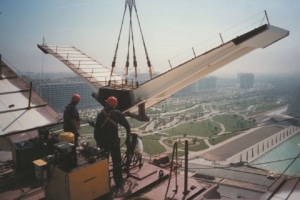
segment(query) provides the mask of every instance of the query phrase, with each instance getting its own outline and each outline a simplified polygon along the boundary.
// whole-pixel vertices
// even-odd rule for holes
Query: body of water
[[[280,174],[283,173],[287,175],[300,177],[300,158],[296,157],[300,155],[300,132],[294,136],[290,138],[284,142],[263,155],[250,163],[250,165],[255,167],[273,171]],[[288,169],[286,168],[289,167]]]

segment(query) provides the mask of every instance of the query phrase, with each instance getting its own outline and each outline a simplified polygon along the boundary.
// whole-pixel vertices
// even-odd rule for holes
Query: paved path
[[[205,158],[209,160],[224,161],[229,158],[233,156],[238,152],[240,152],[269,137],[282,130],[284,129],[282,128],[277,126],[271,125],[273,126],[269,126],[263,127],[261,128],[243,135],[217,148],[211,150],[205,153],[201,154],[201,157]]]
[[[161,137],[159,141],[159,142],[166,150],[167,151],[163,153],[172,153],[173,152],[173,148],[172,148],[164,143],[162,137]]]

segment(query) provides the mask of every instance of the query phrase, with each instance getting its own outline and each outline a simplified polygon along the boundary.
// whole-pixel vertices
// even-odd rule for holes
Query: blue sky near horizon
[[[300,74],[300,1],[294,0],[228,0],[224,1],[212,0],[160,0],[136,0],[138,14],[147,49],[154,71],[164,72],[169,69],[168,59],[174,63],[191,59],[185,55],[190,55],[193,47],[201,49],[212,37],[216,42],[209,49],[221,44],[219,34],[220,32],[225,38],[227,30],[233,29],[243,21],[252,20],[257,22],[266,21],[263,17],[266,9],[271,24],[290,31],[290,36],[262,50],[258,49],[231,63],[214,73],[218,75],[235,75],[240,72],[254,73],[291,74]],[[44,37],[46,44],[70,45],[75,46],[109,68],[113,59],[125,4],[125,0],[89,0],[85,1],[75,0],[0,0],[0,55],[19,71],[24,73],[29,72],[37,73],[44,72],[67,72],[71,70],[49,55],[45,55],[37,48],[37,44],[42,43]],[[116,68],[121,74],[125,64],[124,56],[127,55],[128,15],[125,19],[121,40]],[[134,32],[139,68],[140,72],[147,72],[144,50],[142,46],[139,30]],[[233,31],[228,39],[236,37]],[[136,21],[133,27],[137,27]]]

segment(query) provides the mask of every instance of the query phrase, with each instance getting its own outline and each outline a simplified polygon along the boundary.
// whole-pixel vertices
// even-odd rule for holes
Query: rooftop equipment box
[[[60,199],[69,200],[81,200],[83,199],[88,200],[92,200],[109,193],[110,188],[109,173],[108,159],[104,159],[91,164],[87,164],[76,168],[69,172],[64,171],[57,167],[54,167],[53,175],[50,178],[49,186],[45,190],[45,196],[47,200],[56,200]]]

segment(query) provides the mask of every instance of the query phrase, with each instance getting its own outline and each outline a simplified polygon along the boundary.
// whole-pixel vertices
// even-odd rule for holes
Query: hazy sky
[[[181,0],[136,0],[137,9],[149,57],[155,71],[163,72],[170,69],[168,59],[174,65],[178,64],[191,58],[193,46],[197,54],[221,44],[219,33],[224,37],[225,42],[237,36],[236,29],[244,33],[244,24],[255,24],[256,27],[267,22],[264,18],[264,10],[266,10],[271,24],[290,31],[290,36],[264,49],[258,49],[231,63],[216,72],[217,75],[235,75],[240,72],[257,73],[292,74],[300,73],[300,1],[295,0]],[[20,72],[27,73],[70,71],[69,69],[50,55],[44,55],[36,46],[45,40],[46,44],[67,45],[73,45],[110,68],[113,58],[125,5],[125,0],[0,0],[0,53],[3,59],[7,61]],[[127,11],[122,34],[116,69],[122,73],[126,62],[123,57],[127,55],[128,28],[129,20]],[[138,65],[140,72],[145,72],[147,68],[136,17],[134,11],[133,19],[135,43],[138,60]]]

